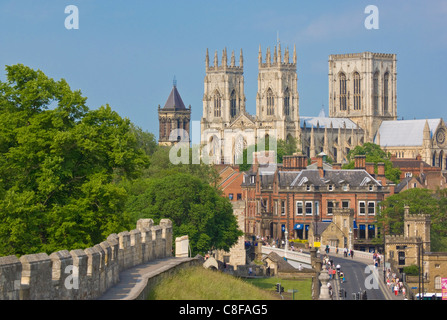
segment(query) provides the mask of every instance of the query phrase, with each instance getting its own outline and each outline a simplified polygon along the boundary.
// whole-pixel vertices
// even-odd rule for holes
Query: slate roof
[[[345,123],[347,129],[360,129],[357,124],[348,118],[340,118],[322,117],[318,117],[300,116],[300,125],[302,129],[305,122],[307,128],[315,127],[316,129],[318,123],[320,128],[331,128],[331,122],[333,128],[344,128]]]
[[[274,176],[277,173],[278,182],[280,188],[305,186],[306,184],[319,187],[323,187],[331,184],[335,187],[340,187],[347,184],[351,187],[365,187],[368,185],[382,186],[381,183],[372,176],[365,170],[361,169],[332,169],[324,170],[323,177],[320,177],[319,170],[315,169],[306,169],[299,171],[285,171],[279,170],[276,172],[271,169],[267,169],[259,166],[261,188],[267,188],[273,184]],[[252,170],[251,170],[246,173],[245,181],[242,185],[246,186],[250,185],[254,185],[250,180],[249,175],[255,175]]]
[[[268,258],[277,263],[278,269],[278,271],[285,272],[291,272],[296,271],[298,270],[291,265],[291,264],[284,260],[284,258],[279,256],[277,253],[272,251],[263,259],[264,261],[267,257]]]
[[[375,135],[374,144],[379,142],[381,147],[400,146],[421,146],[423,142],[423,134],[426,121],[427,121],[430,129],[430,136],[431,138],[441,121],[441,117],[437,119],[395,120],[383,121],[380,126],[378,131],[379,137]]]
[[[184,109],[186,110],[186,108],[178,91],[175,85],[173,87],[169,96],[163,108],[164,109],[171,109],[175,110]]]

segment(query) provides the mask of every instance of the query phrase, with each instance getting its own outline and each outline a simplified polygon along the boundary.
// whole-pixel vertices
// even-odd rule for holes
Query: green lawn
[[[241,279],[216,271],[207,270],[200,266],[181,270],[174,275],[161,281],[150,293],[148,300],[280,300],[281,296],[275,292],[275,284],[280,282],[284,289],[283,297],[290,300],[293,298],[291,293],[286,292],[290,289],[296,289],[299,291],[295,295],[295,300],[311,300],[311,279],[297,280],[283,280],[276,277],[253,279]]]
[[[284,293],[282,294],[285,299],[306,300],[312,300],[311,292],[312,280],[310,279],[283,279],[276,277],[272,277],[268,278],[248,279],[244,280],[264,290],[273,292],[275,295],[280,296],[276,291],[276,284],[281,282],[281,286],[284,287]],[[288,290],[294,290],[298,290],[293,297],[293,293],[288,293]]]

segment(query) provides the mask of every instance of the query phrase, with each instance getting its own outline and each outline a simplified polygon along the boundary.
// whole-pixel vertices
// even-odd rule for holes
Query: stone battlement
[[[172,222],[167,219],[161,220],[158,226],[154,224],[152,219],[140,219],[137,223],[135,230],[112,234],[103,242],[85,250],[78,249],[69,251],[63,250],[49,254],[43,253],[25,255],[18,258],[13,255],[0,258],[0,300],[78,300],[95,299],[99,297],[119,281],[119,272],[146,262],[171,256],[172,244]]]

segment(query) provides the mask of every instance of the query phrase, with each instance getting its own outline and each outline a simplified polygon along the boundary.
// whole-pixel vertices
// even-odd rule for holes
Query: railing
[[[288,250],[277,248],[270,247],[266,246],[262,246],[262,254],[268,255],[270,252],[274,252],[278,254],[278,255],[282,257],[286,257],[287,259],[302,263],[307,265],[311,265],[311,258],[309,254]]]

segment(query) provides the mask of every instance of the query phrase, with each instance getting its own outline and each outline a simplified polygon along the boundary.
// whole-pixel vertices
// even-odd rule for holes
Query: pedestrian
[[[397,284],[394,286],[395,297],[396,296],[398,296],[399,288]]]
[[[338,245],[336,248],[336,253],[338,256],[339,250]]]
[[[351,248],[350,253],[352,259],[354,255],[354,252]]]
[[[340,278],[342,283],[344,283],[344,278],[345,280],[344,276],[344,273],[342,272],[340,272]]]
[[[248,272],[250,277],[252,274],[252,267],[249,267],[249,268]]]
[[[341,266],[338,264],[337,264],[336,268],[338,275],[340,272]]]

